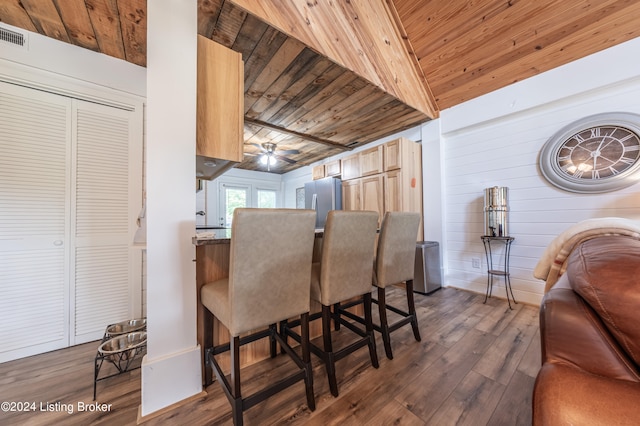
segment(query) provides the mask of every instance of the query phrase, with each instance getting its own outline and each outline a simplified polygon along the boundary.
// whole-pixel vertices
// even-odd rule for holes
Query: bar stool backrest
[[[388,285],[398,284],[407,280],[412,280],[414,276],[416,245],[416,238],[420,221],[420,214],[409,212],[387,212],[383,218],[378,245],[375,269],[375,284],[379,287],[384,288]]]
[[[377,212],[365,211],[350,211],[332,210],[328,214],[324,233],[320,277],[321,303],[326,306],[366,293],[371,289],[372,269],[378,216]]]
[[[231,322],[230,333],[235,336],[241,333],[297,316],[309,310],[311,265],[314,240],[315,212],[311,210],[293,209],[263,209],[239,208],[234,211],[234,218],[232,224],[229,287]]]

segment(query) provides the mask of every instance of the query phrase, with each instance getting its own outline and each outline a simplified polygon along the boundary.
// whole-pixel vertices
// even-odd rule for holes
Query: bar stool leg
[[[286,331],[287,326],[288,328],[288,323],[287,319],[282,321],[281,320],[279,326],[280,334],[286,345],[287,344],[288,346],[288,334]],[[282,354],[286,354],[284,347],[280,347],[280,353]]]
[[[334,304],[334,330],[339,332],[340,328],[340,306],[341,306],[340,302]]]
[[[237,336],[232,338],[232,341],[230,346],[231,368],[231,393],[233,398],[232,409],[234,426],[241,426],[243,423],[243,417],[242,400],[240,378],[240,348],[239,337]]]
[[[372,319],[372,297],[370,292],[363,295],[365,315],[365,325],[366,331],[369,337],[368,347],[369,347],[370,356],[373,367],[377,369],[379,366],[375,342],[375,338]]]
[[[377,287],[378,299],[378,305],[380,321],[381,334],[383,342],[386,356],[389,360],[393,359],[393,356],[390,341],[390,334],[387,316],[386,299],[386,292],[385,288]],[[365,306],[365,314],[367,312]]]
[[[415,306],[414,297],[413,284],[413,280],[406,280],[406,286],[407,298],[408,310],[411,317],[411,324],[414,336],[416,341],[421,341],[421,337],[419,331]]]
[[[202,309],[203,313],[202,317],[203,321],[203,328],[205,331],[203,338],[203,347],[204,345],[203,353],[204,379],[205,388],[213,383],[213,371],[211,366],[208,361],[207,354],[207,350],[214,347],[214,317],[208,309]]]
[[[305,364],[305,383],[307,403],[310,410],[314,411],[316,407],[313,389],[313,373],[310,355],[310,344],[309,321],[309,314],[307,313],[302,314],[300,319],[301,323],[301,350],[303,363]]]
[[[277,332],[277,328],[276,324],[271,324],[270,326],[269,324],[270,334],[269,338],[270,344],[270,357],[274,359],[277,355],[277,344],[276,340],[275,335]]]
[[[324,349],[326,354],[325,363],[326,372],[327,372],[330,390],[332,395],[336,397],[339,395],[338,391],[335,367],[335,361],[332,347],[331,334],[331,307],[322,305],[322,325]]]

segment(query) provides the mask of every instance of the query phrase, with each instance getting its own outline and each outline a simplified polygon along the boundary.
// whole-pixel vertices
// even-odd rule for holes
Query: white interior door
[[[1,362],[68,346],[69,339],[69,252],[67,248],[69,237],[69,171],[66,165],[70,158],[71,101],[67,98],[0,82],[0,358]]]

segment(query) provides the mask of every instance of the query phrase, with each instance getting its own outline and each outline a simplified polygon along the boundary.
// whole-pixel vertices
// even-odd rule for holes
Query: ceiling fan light
[[[266,165],[272,166],[276,164],[277,161],[276,158],[269,154],[265,154],[261,156],[260,159],[261,164]]]

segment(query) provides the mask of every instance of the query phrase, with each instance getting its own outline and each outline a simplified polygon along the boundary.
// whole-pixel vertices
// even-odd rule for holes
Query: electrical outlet
[[[472,267],[478,269],[480,269],[481,265],[480,260],[479,258],[472,258]]]

